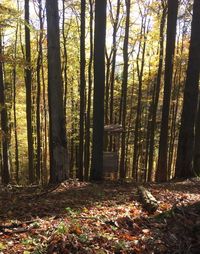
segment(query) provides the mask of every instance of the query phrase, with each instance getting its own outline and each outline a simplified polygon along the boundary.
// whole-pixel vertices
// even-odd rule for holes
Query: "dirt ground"
[[[26,187],[15,186],[1,187],[0,194],[0,254],[18,254],[16,253],[29,254],[31,253],[38,254],[46,253],[51,254],[81,253],[79,254],[136,253],[158,253],[181,254],[200,253],[200,180],[196,178],[178,182],[172,182],[161,184],[148,184],[144,186],[157,199],[159,206],[155,213],[149,214],[142,206],[136,185],[132,183],[104,182],[105,183],[83,183],[71,180],[63,183],[57,186],[41,189],[36,186]]]

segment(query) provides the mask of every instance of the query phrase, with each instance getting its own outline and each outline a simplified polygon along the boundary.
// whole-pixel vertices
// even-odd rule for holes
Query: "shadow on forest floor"
[[[134,183],[124,184],[107,182],[99,184],[92,183],[68,182],[66,181],[56,188],[41,190],[33,187],[25,188],[13,188],[10,190],[5,190],[0,193],[1,210],[0,211],[0,252],[5,254],[24,253],[33,253],[37,254],[42,253],[54,254],[77,253],[83,254],[98,253],[98,254],[115,253],[199,253],[200,245],[200,203],[196,202],[200,200],[200,182],[195,179],[179,182],[175,182],[160,184],[147,184],[146,186],[156,198],[159,203],[159,209],[153,214],[148,214],[142,207],[138,199],[137,187]]]

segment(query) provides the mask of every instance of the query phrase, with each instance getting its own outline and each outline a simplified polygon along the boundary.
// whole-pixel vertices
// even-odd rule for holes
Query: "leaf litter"
[[[42,189],[36,186],[25,187],[13,186],[1,188],[0,193],[1,210],[0,211],[0,254],[27,254],[31,253],[36,254],[59,254],[72,253],[89,254],[130,253],[134,254],[145,253],[149,254],[158,253],[200,253],[200,182],[198,178],[194,178],[179,182],[172,182],[160,184],[146,184],[145,186],[159,202],[159,206],[156,212],[151,214],[144,210],[139,198],[136,184],[132,183],[105,182],[97,184],[95,183],[82,183],[75,180],[67,181],[59,185]]]

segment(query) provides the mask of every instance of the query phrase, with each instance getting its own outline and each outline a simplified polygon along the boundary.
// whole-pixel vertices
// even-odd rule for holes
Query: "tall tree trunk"
[[[151,181],[152,179],[153,168],[154,156],[155,133],[156,122],[156,118],[158,105],[160,91],[161,83],[162,70],[163,66],[164,46],[164,31],[166,19],[167,10],[166,6],[163,6],[162,19],[161,17],[160,28],[160,44],[158,70],[156,80],[155,91],[155,95],[153,96],[152,107],[152,116],[150,132],[150,136],[149,153],[149,162],[148,177],[148,181]]]
[[[84,162],[85,166],[85,174],[84,176],[85,180],[88,180],[89,176],[90,158],[90,125],[91,103],[91,99],[92,81],[92,73],[93,55],[93,8],[94,4],[93,0],[89,0],[90,12],[90,53],[88,69],[88,87],[87,106],[86,124],[85,151],[85,158]]]
[[[64,82],[63,87],[64,105],[65,123],[66,121],[66,115],[67,97],[68,79],[67,67],[68,61],[67,44],[67,35],[65,31],[65,0],[63,0],[62,5],[62,13],[63,11],[62,20],[62,28],[63,46],[63,62],[64,67],[63,68],[63,75],[64,77],[63,84]]]
[[[120,178],[123,179],[126,177],[125,153],[126,149],[126,124],[127,96],[128,75],[128,60],[129,62],[128,53],[129,36],[130,18],[130,0],[126,0],[125,2],[126,8],[126,18],[125,33],[123,49],[123,56],[124,64],[123,71],[122,94],[123,94],[122,101],[122,127],[123,131],[122,132],[121,145],[121,149],[120,168]]]
[[[148,33],[149,20],[147,23],[147,15],[145,15],[142,19],[141,31],[139,48],[138,50],[137,59],[136,61],[137,65],[138,85],[138,93],[137,108],[135,124],[135,130],[134,145],[133,160],[132,173],[132,177],[136,180],[138,180],[138,163],[139,151],[139,147],[138,143],[140,134],[139,132],[141,121],[141,110],[142,96],[142,92],[143,76],[145,60],[146,44],[146,33]],[[139,65],[139,60],[141,48],[142,48],[142,53],[141,64],[141,68]],[[142,44],[142,38],[144,38],[143,46]],[[144,32],[144,34],[141,33]]]
[[[93,141],[92,154],[91,177],[92,180],[101,180],[103,176],[103,148],[104,126],[104,99],[105,77],[105,47],[106,25],[106,0],[95,0],[95,23],[94,46],[94,91],[93,114]]]
[[[48,154],[48,134],[47,117],[47,111],[48,111],[47,107],[46,90],[46,86],[44,72],[43,56],[42,59],[41,73],[42,81],[42,85],[43,91],[42,89],[43,105],[43,136],[44,134],[43,141],[43,161],[42,168],[43,184],[47,184],[48,180],[47,160]]]
[[[37,137],[37,162],[36,171],[37,181],[40,182],[41,174],[41,126],[40,113],[41,95],[41,74],[42,56],[42,51],[43,29],[42,10],[42,1],[40,0],[38,0],[39,13],[40,27],[39,37],[38,46],[39,50],[38,48],[37,65],[37,71],[36,69],[37,75],[37,94],[36,113],[36,119]]]
[[[16,63],[14,63],[13,70],[13,115],[14,127],[14,131],[15,149],[15,164],[16,178],[16,182],[19,183],[19,154],[18,139],[17,124],[17,120],[16,103],[16,68]],[[17,25],[15,35],[14,52],[14,59],[16,59],[17,55],[17,49],[18,31],[18,22]]]
[[[168,7],[167,30],[167,38],[166,51],[165,64],[164,87],[164,91],[163,104],[162,113],[161,128],[159,145],[159,149],[158,166],[156,174],[156,181],[162,182],[167,180],[167,172],[168,150],[168,135],[169,115],[170,103],[172,83],[173,71],[173,64],[175,47],[176,35],[176,28],[178,8],[178,0],[168,0]]]
[[[84,124],[85,102],[85,89],[86,85],[85,72],[85,63],[86,59],[85,54],[85,18],[86,4],[85,0],[81,0],[81,28],[80,47],[80,117],[79,140],[79,164],[78,177],[81,181],[83,180],[84,170]]]
[[[32,81],[31,60],[31,53],[30,36],[29,19],[29,0],[25,0],[25,23],[26,21],[25,28],[25,57],[26,61],[25,74],[26,97],[26,109],[27,129],[28,149],[28,162],[29,170],[28,168],[29,176],[29,182],[32,183],[34,182],[35,178],[34,168],[33,157],[34,150],[33,146],[32,125],[32,95],[31,97],[32,91]]]
[[[199,31],[200,23],[200,0],[194,0],[193,9],[193,16],[192,21],[191,36],[189,54],[189,58],[188,65],[187,74],[184,92],[183,109],[181,119],[181,124],[179,136],[177,156],[175,177],[179,178],[180,177],[190,177],[196,175],[194,170],[198,170],[196,165],[197,159],[197,154],[195,154],[195,158],[196,162],[194,163],[195,167],[193,171],[194,143],[194,130],[197,111],[198,97],[198,90],[200,67],[200,50],[199,52],[200,44],[200,35]],[[199,127],[196,125],[196,147],[198,143]]]
[[[5,89],[3,75],[3,63],[0,59],[0,98],[1,114],[1,118],[2,144],[3,152],[2,159],[3,165],[1,175],[2,180],[2,184],[8,184],[10,180],[9,168],[9,164],[8,147],[8,125],[7,114],[7,110],[5,102]],[[2,39],[1,29],[0,32],[0,55],[1,57],[3,53]],[[3,59],[2,57],[0,58]]]
[[[117,37],[116,39],[119,23],[119,16],[120,12],[121,0],[117,0],[117,8],[116,15],[113,26],[112,45],[113,51],[112,62],[110,78],[110,124],[113,124],[114,121],[113,116],[114,104],[113,106],[114,98],[114,94],[115,76],[116,61],[117,49]],[[110,135],[110,143],[109,148],[110,152],[112,150],[112,146],[113,140],[112,135]],[[112,4],[110,0],[110,2],[110,7]]]
[[[62,78],[61,69],[60,44],[59,24],[58,5],[58,0],[46,0],[47,16],[47,28],[48,50],[48,88],[49,110],[49,125],[50,129],[49,134],[50,164],[50,183],[57,183],[62,181],[68,178],[68,165],[67,144],[65,118],[63,102]]]
[[[198,175],[199,177],[200,173],[200,101],[199,99],[198,111],[195,127],[195,138],[194,155],[194,174]]]

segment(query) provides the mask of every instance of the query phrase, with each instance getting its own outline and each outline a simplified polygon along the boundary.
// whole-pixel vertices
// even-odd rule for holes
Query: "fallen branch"
[[[37,220],[32,220],[18,223],[14,223],[7,225],[0,225],[0,232],[3,233],[7,234],[11,234],[17,232],[15,233],[20,233],[24,231],[24,232],[27,231],[27,228],[23,227],[25,224],[26,226],[38,221],[40,221],[39,219]]]
[[[152,194],[146,189],[142,186],[138,186],[138,193],[139,195],[144,209],[150,213],[154,213],[157,209],[159,205],[158,206],[158,202]]]

